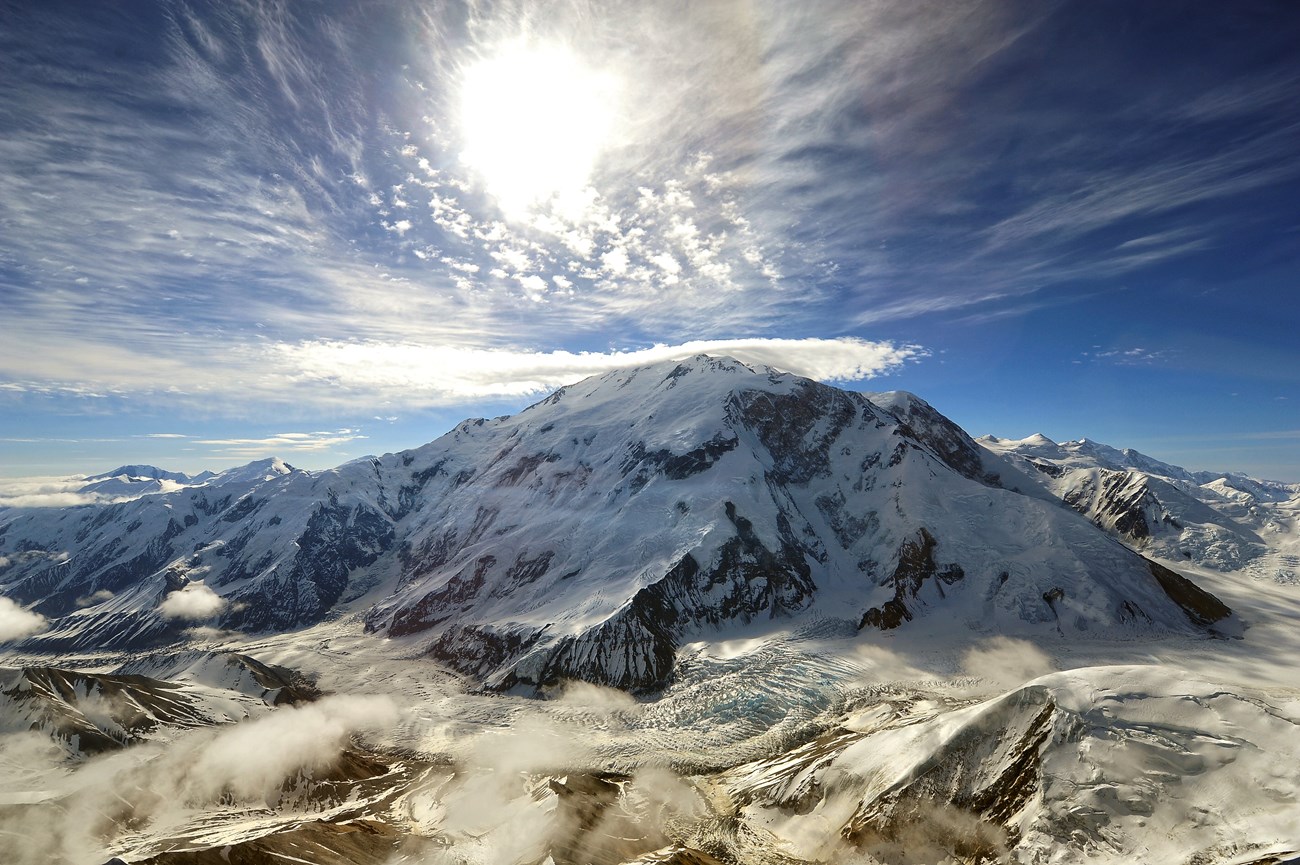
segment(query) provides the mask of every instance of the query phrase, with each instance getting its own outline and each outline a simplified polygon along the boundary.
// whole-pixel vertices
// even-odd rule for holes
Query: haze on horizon
[[[973,434],[1095,439],[1185,466],[1300,482],[1300,313],[1295,278],[1300,262],[1300,7],[1259,1],[1198,7],[1108,2],[860,2],[670,4],[501,2],[435,5],[403,0],[346,3],[22,2],[7,4],[0,50],[0,476],[57,475],[147,461],[182,470],[220,469],[272,454],[308,468],[419,445],[465,417],[513,412],[554,387],[613,367],[709,351],[859,389],[915,391]]]

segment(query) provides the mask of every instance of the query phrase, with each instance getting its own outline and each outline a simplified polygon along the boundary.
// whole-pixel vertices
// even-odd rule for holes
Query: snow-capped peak
[[[191,476],[185,473],[165,470],[152,465],[142,464],[120,466],[102,474],[88,476],[84,479],[87,483],[105,480],[169,480],[184,483],[192,482]]]

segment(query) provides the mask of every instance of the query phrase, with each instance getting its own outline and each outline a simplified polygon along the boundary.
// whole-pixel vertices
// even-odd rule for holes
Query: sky
[[[0,477],[61,476],[143,461],[187,472],[219,470],[273,454],[305,469],[422,445],[466,417],[510,414],[559,385],[616,367],[702,353],[728,354],[858,390],[912,390],[975,435],[1086,437],[1186,466],[1300,482],[1300,3],[1008,0],[842,0],[674,2],[432,2],[428,0],[0,1]]]

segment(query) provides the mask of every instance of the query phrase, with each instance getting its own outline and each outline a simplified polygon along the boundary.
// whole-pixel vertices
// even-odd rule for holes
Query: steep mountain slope
[[[5,563],[0,569],[0,592],[54,621],[54,627],[32,639],[48,649],[143,646],[176,639],[196,620],[218,621],[225,626],[254,630],[285,629],[320,620],[337,602],[347,584],[349,570],[373,562],[394,538],[389,520],[367,494],[356,495],[332,471],[314,475],[270,458],[217,475],[198,486],[106,505],[58,509],[0,510],[0,543]]]
[[[335,614],[362,613],[371,631],[405,640],[491,687],[535,686],[571,677],[632,689],[658,688],[670,675],[683,642],[721,638],[734,629],[795,628],[826,621],[875,631],[907,626],[935,611],[977,632],[1127,638],[1140,634],[1202,632],[1229,616],[1228,608],[1181,577],[1130,552],[1074,513],[1006,487],[969,437],[915,396],[893,394],[877,405],[866,397],[731,360],[701,357],[595,377],[561,390],[514,417],[469,421],[425,447],[312,473],[266,464],[193,488],[109,506],[0,512],[0,592],[52,619],[49,630],[28,640],[30,648],[125,647],[182,639],[194,619],[250,632],[296,628]]]

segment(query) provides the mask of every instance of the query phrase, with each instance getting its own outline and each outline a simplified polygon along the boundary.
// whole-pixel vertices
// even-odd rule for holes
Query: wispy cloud
[[[1082,356],[1097,362],[1103,362],[1121,366],[1144,366],[1166,361],[1176,356],[1179,353],[1171,349],[1151,349],[1138,346],[1120,349],[1119,348],[1103,349],[1099,346],[1090,352],[1084,352]]]
[[[250,405],[332,401],[320,381],[374,388],[375,402],[428,403],[429,385],[401,400],[413,377],[394,358],[425,368],[433,346],[464,358],[528,348],[541,357],[591,346],[681,345],[732,337],[834,337],[962,309],[970,322],[1039,308],[1075,282],[1120,276],[1222,246],[1233,209],[1262,189],[1296,180],[1294,75],[1229,70],[1209,84],[1130,70],[1119,45],[1109,66],[1077,62],[1094,48],[1058,37],[1081,11],[1046,4],[837,2],[752,6],[502,2],[438,8],[404,2],[318,14],[271,0],[199,12],[183,5],[126,22],[112,9],[16,11],[0,38],[0,157],[1,287],[0,398],[212,405],[243,387]],[[460,89],[477,65],[523,39],[566,54],[612,85],[583,110],[602,112],[602,144],[571,189],[509,209],[470,154]],[[493,117],[525,142],[562,142],[581,117],[542,118],[501,105]],[[519,380],[476,383],[453,374],[446,394],[515,393],[551,379],[522,367]],[[111,31],[138,64],[105,53]],[[336,359],[364,355],[373,367],[345,370]],[[1094,91],[1110,100],[1096,119],[1086,115]],[[1039,46],[1060,43],[1059,55],[1044,61]]]
[[[195,439],[194,444],[208,448],[213,455],[229,458],[250,459],[263,456],[319,453],[332,450],[338,447],[368,437],[353,429],[341,429],[333,431],[299,432],[286,432],[258,438],[239,438]]]

